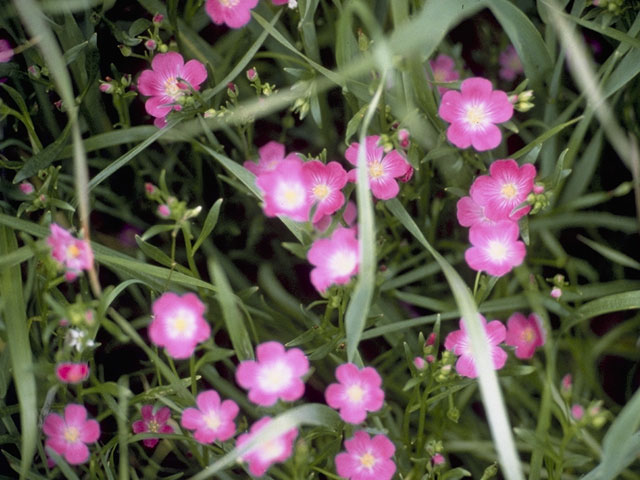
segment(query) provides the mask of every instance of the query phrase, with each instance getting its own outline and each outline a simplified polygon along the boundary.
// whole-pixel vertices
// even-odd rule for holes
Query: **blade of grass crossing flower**
[[[215,259],[210,259],[208,265],[211,276],[219,292],[217,299],[220,305],[222,312],[224,321],[234,349],[239,360],[253,359],[253,349],[251,341],[244,322],[244,318],[237,304],[238,299],[233,292],[224,271]]]
[[[35,453],[38,434],[36,421],[38,416],[36,387],[26,314],[26,308],[23,297],[23,287],[21,270],[19,264],[0,270],[0,296],[3,300],[3,316],[6,327],[7,341],[15,386],[17,393],[20,409],[21,437],[20,451],[21,455],[20,470],[20,478],[28,478],[28,471]],[[3,226],[0,229],[0,257],[10,254],[18,250],[16,238],[12,230]]]
[[[133,395],[129,388],[128,376],[124,375],[118,381],[118,401],[116,415],[118,431],[119,457],[119,461],[118,476],[119,480],[129,480],[129,475],[128,443],[129,429],[129,419],[128,410],[129,398]]]
[[[450,287],[466,326],[471,342],[472,351],[478,371],[481,395],[504,476],[509,480],[522,480],[524,477],[502,395],[495,371],[491,360],[484,330],[479,320],[478,311],[469,288],[448,261],[437,252],[426,239],[406,210],[397,199],[392,199],[386,203],[387,208],[403,225],[433,256],[440,265]]]
[[[375,285],[375,231],[373,206],[369,184],[365,145],[367,130],[379,103],[383,89],[386,83],[386,69],[381,76],[380,83],[371,102],[363,120],[359,141],[357,164],[356,196],[358,213],[358,238],[360,254],[359,274],[355,288],[345,314],[345,323],[347,350],[347,358],[350,363],[354,360],[369,311]]]
[[[332,431],[341,423],[337,412],[326,405],[316,404],[308,404],[292,408],[275,418],[248,442],[230,452],[197,474],[193,476],[188,480],[201,480],[213,478],[215,474],[237,462],[241,457],[255,447],[273,440],[294,428],[306,425],[325,427]]]

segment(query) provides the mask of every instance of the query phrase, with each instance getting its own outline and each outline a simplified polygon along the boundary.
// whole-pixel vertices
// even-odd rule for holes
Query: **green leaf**
[[[149,243],[144,241],[140,236],[136,235],[135,239],[138,246],[145,255],[151,259],[171,269],[175,269],[183,273],[188,276],[192,276],[193,274],[190,270],[174,261],[160,249]]]
[[[240,361],[254,358],[253,347],[247,330],[245,326],[243,315],[238,307],[237,303],[238,299],[232,290],[225,273],[215,258],[211,258],[208,264],[211,276],[219,292],[217,299],[220,304],[226,328],[237,356]]]
[[[640,263],[634,259],[613,248],[600,244],[581,235],[578,235],[577,238],[604,257],[620,265],[638,270],[640,270]]]
[[[60,154],[67,143],[71,130],[71,124],[68,123],[60,136],[53,142],[28,159],[26,161],[24,165],[14,178],[13,183],[18,183],[32,176],[36,175],[39,171],[48,167]]]
[[[34,255],[33,249],[29,246],[24,246],[15,250],[10,253],[0,256],[0,271],[20,264],[25,261],[33,257]]]
[[[21,448],[20,479],[27,478],[29,468],[35,453],[39,434],[37,426],[38,411],[36,386],[26,314],[26,307],[23,296],[22,274],[19,264],[0,270],[0,296],[3,300],[3,317],[6,327],[7,343],[9,351],[12,372],[20,408],[21,438]],[[0,229],[0,257],[10,254],[18,250],[17,241],[12,230],[2,225]]]
[[[217,223],[223,199],[219,198],[213,205],[210,209],[205,220],[203,225],[202,230],[198,238],[194,244],[192,250],[192,255],[196,252],[202,243],[211,233],[214,229]]]
[[[580,116],[569,121],[553,127],[537,137],[532,141],[524,147],[512,154],[509,158],[517,159],[538,147],[542,145],[545,141],[554,136],[569,126],[579,121],[584,117]]]
[[[469,477],[473,474],[467,470],[460,467],[458,467],[448,471],[441,476],[442,480],[458,480],[465,477]]]
[[[149,28],[153,24],[147,19],[143,18],[139,18],[133,22],[129,28],[128,31],[129,36],[135,37],[139,35]]]
[[[588,302],[577,309],[575,313],[575,319],[563,326],[563,331],[565,332],[576,324],[594,317],[608,313],[629,310],[640,309],[640,290],[627,292],[610,295]]]
[[[292,408],[274,418],[251,439],[240,447],[237,447],[197,474],[193,476],[188,480],[202,480],[212,478],[219,472],[233,465],[244,455],[251,450],[267,443],[293,429],[305,425],[309,425],[326,428],[330,432],[336,432],[341,422],[337,412],[326,405],[318,404],[307,404]]]

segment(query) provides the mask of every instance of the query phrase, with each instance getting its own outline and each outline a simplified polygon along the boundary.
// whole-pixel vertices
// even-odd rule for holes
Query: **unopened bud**
[[[578,404],[574,404],[571,408],[571,414],[574,419],[578,421],[582,419],[584,415],[585,411],[584,412],[584,407]]]
[[[167,218],[170,216],[171,212],[169,206],[165,204],[162,204],[158,206],[157,211],[158,215],[163,218]]]
[[[445,459],[443,455],[439,453],[438,453],[434,455],[433,455],[431,459],[432,464],[435,466],[439,466],[444,464],[445,463]]]
[[[41,74],[40,68],[36,65],[30,65],[27,69],[29,74],[32,78],[36,79],[40,78]]]
[[[29,182],[27,181],[23,181],[19,186],[20,189],[22,193],[27,195],[33,193],[35,189],[33,185]]]
[[[152,51],[153,51],[157,48],[157,44],[155,40],[151,39],[148,39],[150,40],[145,41],[144,45],[147,50]]]
[[[155,25],[159,25],[163,22],[164,16],[161,14],[158,13],[154,15],[152,21]]]
[[[132,52],[131,48],[125,45],[120,44],[118,47],[119,48],[122,55],[126,57],[129,57],[132,53]]]
[[[553,287],[551,290],[550,295],[552,298],[557,299],[561,297],[563,292],[561,291],[563,290],[557,287]]]
[[[413,361],[414,366],[419,370],[423,370],[426,368],[426,364],[425,359],[424,359],[421,357],[415,357]]]
[[[247,79],[252,82],[256,80],[258,78],[258,74],[256,69],[254,68],[256,67],[253,67],[246,71],[246,73]]]

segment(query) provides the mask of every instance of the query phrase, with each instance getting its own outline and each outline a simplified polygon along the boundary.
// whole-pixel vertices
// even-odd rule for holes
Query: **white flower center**
[[[168,333],[171,338],[178,338],[176,337],[188,338],[192,337],[195,332],[196,327],[195,323],[196,323],[192,313],[184,310],[179,310],[176,314],[169,318],[168,323]]]
[[[276,195],[276,201],[279,206],[289,210],[293,210],[303,205],[305,200],[305,191],[302,185],[298,183],[284,183],[279,186]]]
[[[284,450],[283,442],[278,439],[270,441],[263,445],[261,445],[260,456],[263,461],[270,461],[281,456]]]
[[[313,187],[312,192],[315,197],[319,200],[323,200],[329,195],[330,191],[329,187],[325,184],[318,184]]]
[[[373,161],[369,166],[369,176],[376,179],[384,175],[384,167],[380,161]]]
[[[64,439],[69,443],[73,443],[77,441],[78,441],[80,434],[79,430],[75,427],[67,427],[64,431]]]
[[[486,111],[482,105],[469,105],[465,113],[466,122],[473,127],[478,127],[483,126],[486,122]]]
[[[361,401],[363,397],[365,392],[364,391],[359,385],[352,385],[347,389],[346,394],[350,401],[356,403]]]
[[[283,362],[276,362],[264,366],[261,370],[259,375],[258,382],[262,390],[271,393],[280,391],[291,383],[292,376],[292,372],[289,366],[288,366]]]
[[[217,430],[220,426],[222,422],[218,414],[214,411],[210,411],[204,416],[204,420],[207,427],[212,430]]]
[[[329,260],[329,268],[335,276],[345,276],[351,274],[356,267],[357,259],[355,252],[348,250],[340,250],[332,255]]]
[[[489,242],[489,246],[487,250],[489,257],[494,261],[501,261],[505,259],[507,255],[508,251],[507,247],[504,244],[497,240],[492,240]]]
[[[501,190],[501,194],[506,198],[510,200],[514,198],[518,193],[518,191],[517,186],[513,183],[507,183],[502,186]]]
[[[186,86],[182,83],[178,81],[175,77],[170,77],[165,80],[164,86],[165,94],[174,100],[176,100],[184,95],[184,91]]]
[[[376,458],[369,452],[368,452],[358,458],[361,464],[364,468],[370,469],[374,466],[376,462]]]
[[[228,8],[236,6],[239,2],[239,0],[218,0],[220,4],[224,7]]]

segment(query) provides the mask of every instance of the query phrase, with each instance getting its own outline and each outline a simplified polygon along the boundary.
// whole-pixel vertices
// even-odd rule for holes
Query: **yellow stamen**
[[[520,336],[520,337],[523,342],[530,343],[534,340],[536,335],[535,334],[534,329],[530,327],[526,327],[522,332]]]
[[[501,190],[501,194],[508,199],[512,199],[513,198],[517,195],[518,191],[517,186],[512,183],[507,183],[502,186]]]
[[[69,427],[65,429],[64,434],[64,438],[67,442],[72,443],[76,442],[79,438],[80,434],[79,430],[75,427]]]
[[[358,385],[351,385],[347,390],[347,396],[351,402],[360,402],[362,399],[364,395],[364,390]]]
[[[80,254],[80,250],[74,243],[67,248],[67,256],[68,256],[72,258],[77,258]]]
[[[472,105],[467,108],[466,115],[466,121],[474,127],[482,126],[486,121],[486,113],[483,107],[478,105]]]
[[[363,467],[370,469],[373,467],[376,462],[375,458],[371,453],[367,452],[359,458],[360,461]]]
[[[212,430],[216,430],[220,427],[221,423],[220,417],[214,411],[210,411],[204,418],[206,424],[208,428]]]
[[[377,161],[375,161],[369,165],[369,175],[373,178],[377,178],[381,177],[384,173],[384,168],[381,162]]]
[[[320,200],[324,199],[329,195],[330,191],[330,190],[327,185],[323,184],[319,184],[315,186],[314,186],[312,190],[314,196]]]

